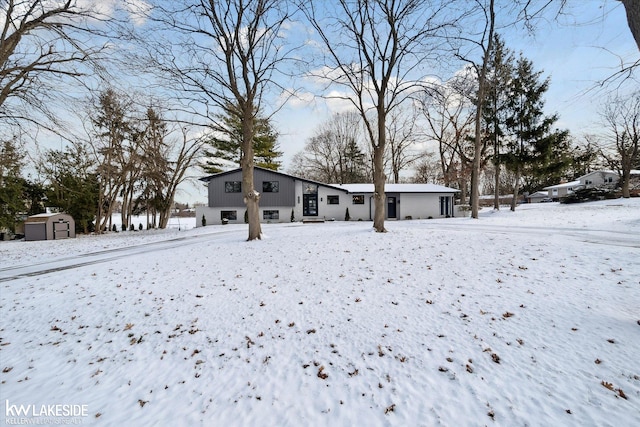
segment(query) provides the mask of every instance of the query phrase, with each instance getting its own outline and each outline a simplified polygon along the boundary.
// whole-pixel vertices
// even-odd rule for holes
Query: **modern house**
[[[258,167],[254,167],[254,187],[260,194],[260,214],[263,222],[289,222],[292,218],[296,221],[315,220],[345,220],[347,208],[351,220],[372,220],[374,213],[374,184],[326,184]],[[432,184],[387,184],[385,188],[386,198],[386,219],[420,219],[449,217],[454,216],[454,196],[459,190]],[[236,223],[243,223],[246,209],[243,196],[241,168],[201,178],[208,185],[208,205],[196,208],[197,225],[201,226],[203,216],[207,224]]]

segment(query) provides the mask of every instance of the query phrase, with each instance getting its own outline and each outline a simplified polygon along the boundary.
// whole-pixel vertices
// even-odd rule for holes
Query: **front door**
[[[303,216],[318,216],[318,199],[317,194],[303,194]]]
[[[396,197],[387,197],[387,217],[390,219],[394,219],[397,217],[396,208]]]

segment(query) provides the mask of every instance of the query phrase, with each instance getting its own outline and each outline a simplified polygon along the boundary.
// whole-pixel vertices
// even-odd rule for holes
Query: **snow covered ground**
[[[516,212],[483,210],[480,218],[387,222],[388,234],[372,233],[370,222],[263,225],[264,240],[245,243],[246,225],[192,228],[195,223],[163,231],[128,232],[61,241],[0,242],[0,392],[4,423],[72,423],[131,426],[152,425],[305,425],[542,426],[557,425],[632,426],[640,421],[640,198],[575,205],[541,204],[520,206]]]

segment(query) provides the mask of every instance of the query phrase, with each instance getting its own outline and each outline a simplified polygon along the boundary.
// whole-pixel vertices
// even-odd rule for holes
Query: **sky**
[[[609,0],[587,0],[578,2],[570,0],[562,14],[556,17],[551,12],[546,19],[538,21],[533,32],[512,28],[502,31],[507,47],[531,60],[535,70],[543,71],[543,77],[550,77],[550,85],[546,97],[546,114],[559,114],[558,129],[569,129],[577,142],[586,134],[600,133],[602,129],[598,111],[609,94],[618,90],[622,93],[628,93],[632,90],[637,90],[638,82],[637,70],[635,81],[618,79],[602,87],[601,83],[620,69],[620,63],[628,64],[640,60],[640,54],[627,25],[625,11],[620,2]],[[280,133],[279,143],[283,153],[283,170],[289,168],[294,155],[303,149],[305,143],[319,125],[330,118],[333,113],[344,111],[345,104],[325,100],[308,93],[286,106],[274,116],[273,120]],[[202,189],[193,195],[206,202],[206,191]]]
[[[281,426],[475,426],[636,426],[640,409],[640,337],[640,197],[569,205],[553,203],[523,205],[515,211],[483,209],[479,219],[459,218],[387,222],[388,233],[373,233],[370,222],[347,222],[263,224],[263,240],[246,242],[246,224],[190,228],[155,230],[82,236],[65,240],[0,242],[0,416],[8,426],[16,418],[33,425],[71,424],[115,426]],[[17,415],[18,407],[52,405],[79,405],[79,417]]]
[[[501,32],[509,48],[516,52],[522,51],[523,55],[532,61],[536,70],[542,70],[545,77],[550,77],[550,86],[546,96],[546,113],[559,115],[558,128],[569,130],[578,142],[585,133],[596,133],[600,131],[598,110],[609,94],[617,90],[627,93],[638,86],[636,70],[636,80],[618,80],[601,87],[601,82],[615,73],[622,63],[628,64],[638,60],[640,54],[628,28],[624,9],[618,0],[570,0],[562,14],[556,19],[550,11],[546,19],[537,21],[533,32],[511,28]],[[293,156],[302,150],[307,139],[313,135],[316,128],[335,112],[344,111],[344,103],[330,102],[312,94],[317,88],[312,81],[303,79],[297,82],[306,86],[307,92],[303,91],[301,99],[292,100],[273,116],[273,123],[280,134],[279,139],[284,172],[290,167]],[[200,182],[192,180],[181,185],[176,201],[192,203],[206,203],[206,189]],[[299,24],[290,26],[294,37],[303,37],[310,30]],[[48,142],[50,147],[58,148],[62,143],[58,137],[54,137]],[[204,175],[199,169],[193,168],[190,176],[197,177]],[[147,6],[143,0],[135,2],[143,9]],[[145,21],[141,20],[136,23],[142,26]],[[458,70],[452,69],[451,76]]]
[[[569,129],[578,138],[582,132],[598,130],[598,105],[609,91],[616,89],[617,85],[610,85],[598,90],[599,83],[613,74],[619,69],[621,59],[626,64],[640,59],[640,55],[626,23],[626,15],[620,1],[588,0],[577,2],[570,2],[562,15],[556,20],[549,19],[538,22],[534,34],[523,30],[510,29],[503,33],[507,46],[515,52],[519,52],[532,61],[536,70],[542,70],[545,77],[550,77],[551,81],[546,97],[547,114],[557,113],[561,116],[556,126]],[[285,108],[275,116],[274,120],[281,133],[280,143],[284,153],[284,163],[287,168],[293,155],[299,151],[318,125],[343,108],[345,104],[338,104],[333,109],[331,103],[315,97],[306,107],[301,101]],[[629,84],[621,89],[627,92]]]

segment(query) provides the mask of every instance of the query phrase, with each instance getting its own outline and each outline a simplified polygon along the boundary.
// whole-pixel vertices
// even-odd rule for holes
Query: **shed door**
[[[25,240],[28,241],[46,240],[46,225],[43,221],[39,223],[25,223]]]
[[[70,225],[69,221],[59,221],[53,223],[54,239],[65,239],[70,237]]]

